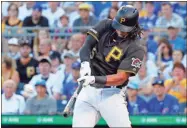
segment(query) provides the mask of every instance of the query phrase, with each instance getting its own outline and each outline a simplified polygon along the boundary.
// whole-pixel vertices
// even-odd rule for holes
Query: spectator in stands
[[[147,43],[145,44],[147,48],[147,52],[149,52],[155,54],[156,54],[156,52],[158,45],[156,41],[153,41],[155,40],[150,38],[151,31],[146,23],[145,25],[143,25],[142,35],[141,36],[142,40],[143,40]]]
[[[154,2],[151,1],[147,1],[145,7],[145,9],[147,13],[147,15],[143,17],[139,18],[139,23],[145,25],[146,25],[150,28],[153,28],[154,27],[156,23],[157,17],[154,13]]]
[[[37,74],[38,61],[32,57],[30,56],[31,50],[31,42],[28,41],[30,40],[21,40],[20,43],[20,52],[21,56],[20,58],[16,60],[17,70],[19,74],[20,80],[20,81],[22,84],[26,84],[31,80],[33,76]]]
[[[26,84],[25,83],[24,88],[20,93],[25,99],[26,101],[29,97],[30,98],[36,95],[35,87],[32,87],[34,86],[30,84]]]
[[[16,88],[17,87],[16,83],[12,80],[8,80],[3,83],[3,91],[4,93],[2,95],[2,115],[17,115],[22,114],[25,108],[25,102],[23,97],[19,95],[15,94]]]
[[[16,38],[12,38],[8,40],[8,46],[9,52],[7,53],[7,57],[8,56],[13,59],[15,60],[19,58],[20,56],[19,50],[20,46],[19,47],[18,39]]]
[[[152,76],[153,77],[157,77],[158,75],[158,69],[155,63],[155,57],[150,57],[155,55],[151,54],[153,53],[149,53],[147,51],[147,47],[143,47],[145,52],[146,53],[148,53],[143,56],[145,57],[144,58],[142,64],[145,64],[146,66],[147,74]]]
[[[68,33],[66,34],[72,33],[72,28],[70,28],[69,21],[70,21],[68,16],[65,14],[64,14],[60,16],[59,20],[58,20],[56,25],[57,29],[54,31],[57,33]],[[70,36],[68,35],[59,36],[63,39],[69,39]]]
[[[66,53],[65,53],[62,59],[64,64],[62,65],[61,70],[60,70],[56,72],[56,76],[58,80],[59,81],[60,81],[62,86],[67,83],[73,80],[72,73],[72,63],[73,63],[75,62],[77,58],[76,57],[73,53],[69,52],[68,52]]]
[[[63,102],[62,102],[64,105],[68,102],[75,91],[76,87],[77,89],[78,84],[77,80],[79,77],[80,64],[81,63],[77,61],[73,63],[72,66],[72,71],[71,71],[73,79],[72,80],[68,82],[63,85],[62,94],[63,94],[61,99],[62,99]]]
[[[180,27],[178,28],[182,28],[184,27],[184,23],[183,19],[178,15],[179,14],[173,13],[172,5],[168,2],[164,2],[161,7],[162,13],[163,15],[157,19],[156,23],[156,27],[166,28],[170,25],[172,24],[176,24],[176,26]]]
[[[144,2],[140,1],[136,1],[135,3],[134,1],[134,6],[139,12],[139,16],[140,18],[143,17],[147,16],[147,11],[143,9],[143,4],[142,3]]]
[[[187,93],[187,83],[186,85],[187,81],[186,72],[185,68],[182,63],[175,63],[172,70],[172,78],[165,81],[165,85],[166,89],[165,89],[167,93],[177,98],[179,102],[180,106],[180,112],[184,113],[184,109],[187,107],[186,105],[187,101],[186,97]]]
[[[172,24],[174,25],[170,25],[168,28],[169,43],[172,45],[174,51],[175,50],[182,50],[185,54],[186,51],[186,47],[187,49],[186,44],[186,40],[185,40],[181,37],[178,35],[179,31],[179,26],[175,26],[178,24]]]
[[[118,11],[119,6],[119,2],[117,1],[111,1],[111,8],[110,6],[104,9],[103,8],[99,16],[99,20],[102,20],[108,18],[109,15],[111,11],[110,10],[114,9],[113,12],[115,12],[116,8]],[[112,17],[112,19],[113,19],[113,18]]]
[[[40,55],[39,54],[39,59],[43,57],[49,57],[51,50],[51,39],[47,38],[45,39],[40,40],[39,47],[39,53]]]
[[[164,79],[170,79],[172,76],[172,69],[175,63],[181,63],[184,55],[183,56],[183,52],[180,50],[174,50],[172,56],[173,60],[172,63],[170,63],[168,67],[165,67],[167,68],[163,71]]]
[[[51,72],[54,73],[56,73],[59,69],[60,71],[62,67],[61,62],[61,56],[59,52],[54,51],[50,56],[51,62]]]
[[[30,82],[28,83],[31,84],[34,86],[37,82],[42,80],[46,81],[46,83],[47,93],[50,95],[48,96],[52,96],[56,99],[58,99],[60,97],[60,93],[62,81],[61,83],[54,74],[50,73],[51,69],[51,60],[48,58],[41,58],[39,61],[39,68],[40,74],[33,76]]]
[[[34,7],[35,3],[34,1],[27,1],[29,2],[25,2],[20,8],[19,6],[19,16],[18,16],[20,20],[22,20],[23,21],[26,17],[31,15],[33,10],[33,5]]]
[[[69,17],[67,15],[63,14],[64,15],[61,15],[59,19],[60,19],[57,24],[57,27],[63,28],[64,27],[69,27]]]
[[[79,52],[85,40],[84,39],[83,35],[80,33],[79,33],[72,35],[72,37],[70,38],[69,45],[70,52],[72,52],[78,59],[79,57]]]
[[[142,65],[138,73],[135,77],[131,77],[130,80],[131,82],[135,82],[139,84],[139,88],[141,89],[141,92],[138,92],[141,94],[141,98],[142,98],[146,101],[148,101],[153,97],[152,92],[152,86],[150,86],[155,76],[152,75],[154,74],[148,74],[147,70],[147,66],[151,66],[149,65],[146,66],[146,64],[142,63]]]
[[[48,30],[44,29],[40,29],[37,34],[38,34],[36,38],[35,36],[33,49],[35,58],[37,58],[39,55],[38,51],[39,53],[39,45],[42,39],[46,39],[50,38],[50,34]]]
[[[47,85],[45,81],[38,81],[35,85],[36,90],[37,94],[37,95],[33,97],[28,99],[26,103],[26,105],[25,114],[42,115],[54,115],[56,112],[57,111],[56,100],[51,97],[47,94],[47,87],[46,87]]]
[[[118,7],[111,7],[109,10],[108,15],[108,19],[114,19],[117,13],[118,9]]]
[[[132,115],[144,114],[148,113],[147,103],[140,97],[138,96],[138,92],[139,88],[137,83],[135,82],[129,82],[127,86],[127,102],[128,102],[127,106],[129,114]]]
[[[23,26],[26,27],[32,27],[36,26],[41,27],[48,27],[49,26],[48,21],[48,19],[46,17],[42,16],[42,7],[38,5],[35,5],[33,8],[32,15],[25,18],[23,22]]]
[[[49,23],[50,28],[51,27],[55,27],[55,25],[60,17],[65,14],[64,10],[60,7],[58,7],[59,3],[60,2],[55,2],[51,1],[53,2],[48,2],[49,6],[50,7],[42,12],[43,16],[44,16],[48,19]]]
[[[75,6],[74,7],[70,13],[69,14],[69,21],[70,19],[69,25],[72,27],[75,20],[79,18],[80,17],[79,10],[79,5],[85,2],[78,1],[77,2],[73,2],[71,6]],[[90,12],[90,15],[94,13]],[[69,2],[68,1],[68,3],[69,3]],[[68,6],[68,8],[69,8],[69,7]]]
[[[153,82],[153,84],[154,92],[156,96],[157,97],[155,97],[148,103],[149,109],[150,114],[164,114],[162,115],[169,114],[177,114],[179,111],[179,107],[178,100],[174,97],[171,95],[165,93],[164,81],[158,78]]]
[[[5,28],[14,27],[22,27],[22,23],[23,24],[21,20],[19,18],[18,20],[18,15],[19,11],[17,5],[12,3],[8,6],[8,16],[6,20],[2,23],[2,32],[5,32]],[[18,31],[12,31],[12,33],[16,33]],[[9,29],[8,32],[11,32]]]
[[[94,15],[97,17],[99,17],[103,10],[104,10],[111,7],[112,3],[111,1],[94,1],[90,3],[93,5],[94,12]],[[116,3],[118,3],[117,1]]]
[[[174,13],[178,14],[179,15],[184,19],[186,19],[187,17],[187,13],[186,9],[187,7],[187,3],[183,1],[179,1],[177,2],[173,5],[173,9]]]
[[[16,67],[14,60],[7,56],[3,56],[2,59],[2,83],[3,85],[4,81],[11,79],[12,80],[16,83],[16,87],[17,85],[18,84],[20,80],[18,72],[16,70],[15,65]]]
[[[98,21],[94,16],[90,16],[89,11],[90,13],[90,9],[91,9],[89,4],[85,3],[79,5],[79,10],[80,18],[76,19],[73,24],[73,27],[77,27],[88,26],[94,26]]]
[[[163,39],[160,40],[159,43],[160,41],[157,51],[157,59],[156,59],[157,61],[157,65],[162,72],[166,67],[168,67],[171,62],[172,64],[172,47],[169,42],[168,40],[163,38]]]

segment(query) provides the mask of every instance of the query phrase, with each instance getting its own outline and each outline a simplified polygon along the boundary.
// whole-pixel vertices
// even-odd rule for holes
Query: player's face
[[[26,46],[22,46],[20,49],[20,53],[23,58],[28,58],[29,56],[30,51],[31,53],[31,48],[30,47],[25,45]]]
[[[46,62],[42,63],[39,63],[39,67],[40,73],[44,76],[50,75],[49,74],[51,70],[50,64]]]
[[[118,30],[116,30],[118,36],[121,37],[125,37],[129,34],[127,32],[123,32]]]
[[[163,86],[159,85],[154,85],[154,92],[156,96],[160,96],[164,94],[165,90],[165,88]]]

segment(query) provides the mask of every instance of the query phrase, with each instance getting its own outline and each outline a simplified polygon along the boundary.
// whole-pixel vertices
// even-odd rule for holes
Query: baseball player
[[[97,123],[102,116],[110,127],[124,127],[129,128],[131,127],[131,123],[129,119],[129,114],[127,108],[127,104],[125,100],[125,86],[127,85],[129,76],[135,76],[141,66],[144,54],[143,48],[139,44],[139,40],[141,32],[138,22],[139,13],[137,9],[129,5],[125,5],[127,6],[123,6],[118,10],[117,15],[114,20],[107,19],[100,22],[93,28],[88,31],[88,35],[84,44],[80,52],[81,65],[79,82],[83,82],[83,88],[77,98],[74,109],[73,122],[73,127],[94,127]]]

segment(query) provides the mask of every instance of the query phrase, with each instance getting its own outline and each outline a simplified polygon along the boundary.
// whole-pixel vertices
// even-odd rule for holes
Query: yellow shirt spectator
[[[184,93],[186,92],[187,86],[187,79],[186,78],[182,80],[179,82],[179,85],[173,85],[173,80],[171,79],[165,81],[165,87],[169,87],[170,88],[168,92],[168,94],[175,96],[179,101],[179,103],[183,103],[187,101],[186,93],[185,95]]]

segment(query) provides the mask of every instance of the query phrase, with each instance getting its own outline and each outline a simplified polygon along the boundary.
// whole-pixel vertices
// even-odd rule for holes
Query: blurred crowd
[[[182,114],[187,113],[187,85],[186,44],[187,2],[99,2],[37,2],[2,2],[2,34],[9,34],[9,36],[2,36],[2,85],[1,89],[2,95],[2,114],[7,115],[27,114],[32,115],[50,115],[61,114],[69,99],[70,99],[78,85],[77,79],[79,78],[80,63],[79,52],[86,38],[86,32],[88,28],[93,26],[103,19],[113,19],[115,16],[120,6],[130,4],[136,7],[139,11],[139,23],[142,29],[141,45],[143,45],[146,52],[142,65],[137,75],[130,78],[127,87],[127,94],[128,108],[130,115],[147,114]],[[34,33],[37,35],[31,38],[27,36],[28,33]],[[12,33],[22,34],[22,37],[11,36]],[[31,30],[24,30],[24,28],[36,28]],[[53,32],[54,36],[50,36]],[[61,33],[65,34],[58,36]],[[154,35],[153,33],[160,33]]]

